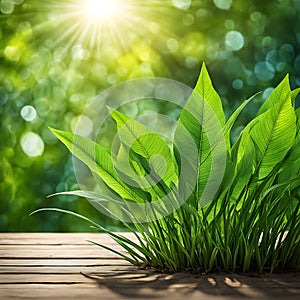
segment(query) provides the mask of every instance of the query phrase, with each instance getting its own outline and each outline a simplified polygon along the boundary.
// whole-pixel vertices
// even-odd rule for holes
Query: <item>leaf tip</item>
[[[205,62],[203,62],[202,65],[199,77],[198,82],[200,82],[204,80],[208,80],[211,81],[209,73],[206,66]]]
[[[283,85],[281,84],[289,86],[290,89],[290,86],[289,73],[287,73],[282,81],[279,85]]]
[[[61,131],[50,126],[48,126],[48,128],[56,137],[57,135],[57,134]]]
[[[287,73],[285,77],[285,79],[289,80],[289,73]]]
[[[28,215],[31,216],[41,211],[43,209],[38,209],[33,211]]]
[[[110,105],[106,105],[106,107],[109,113],[112,114],[114,114],[112,113],[116,110],[114,108],[109,106]]]

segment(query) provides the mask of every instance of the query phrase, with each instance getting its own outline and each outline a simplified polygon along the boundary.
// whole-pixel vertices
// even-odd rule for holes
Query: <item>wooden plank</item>
[[[113,292],[111,292],[107,289],[103,287],[100,287],[96,284],[79,284],[60,283],[56,284],[8,284],[0,285],[0,299],[44,299],[55,299],[59,300],[64,299],[87,299],[91,300],[96,299],[104,299],[108,300],[113,299],[126,299],[126,297],[120,296]]]
[[[161,290],[160,289],[154,290],[148,287],[140,288],[137,290],[130,290],[126,289],[122,291],[112,289],[95,283],[93,284],[48,284],[30,284],[32,285],[24,284],[14,284],[0,285],[0,295],[1,299],[55,299],[59,300],[64,299],[87,299],[91,300],[98,299],[112,300],[137,299],[149,299],[182,300],[183,295],[181,293]],[[212,295],[205,295],[198,292],[187,296],[189,300],[219,300],[224,299],[222,295],[218,296]]]
[[[0,267],[5,266],[21,266],[19,267],[28,266],[54,266],[52,267],[59,266],[92,266],[115,265],[132,265],[122,258],[118,258],[102,259],[96,258],[92,259],[88,258],[82,259],[73,258],[65,259],[56,259],[52,258],[48,259],[40,258],[42,259],[33,259],[29,258],[27,259],[23,258],[7,259],[0,259]]]
[[[63,274],[67,274],[84,272],[92,273],[90,272],[97,273],[113,271],[125,271],[127,270],[136,271],[135,267],[133,266],[106,265],[104,266],[54,266],[50,267],[46,266],[39,267],[33,266],[28,266],[24,267],[16,266],[18,267],[12,266],[0,267],[0,283],[2,278],[3,278],[8,274]]]
[[[98,243],[103,243],[107,245],[115,245],[116,243],[108,234],[100,233],[0,233],[0,245],[32,245],[36,244],[49,245],[73,245],[88,244],[87,240],[94,241]],[[126,232],[128,233],[116,233],[125,236],[132,240],[136,241],[134,234]]]
[[[0,251],[8,251],[12,250],[16,251],[27,250],[37,251],[37,252],[49,249],[50,250],[57,249],[55,250],[70,251],[71,249],[82,250],[87,250],[85,249],[97,251],[104,248],[94,245],[96,244],[86,243],[88,244],[72,245],[67,244],[65,245],[61,244],[57,245],[0,245]],[[114,245],[114,249],[117,248],[118,250],[123,249],[122,247],[118,245]]]
[[[62,284],[64,283],[69,284],[89,282],[90,284],[91,280],[90,279],[84,276],[78,272],[73,272],[75,273],[49,274],[38,273],[36,274],[22,274],[24,273],[16,274],[0,274],[0,286],[4,284],[29,284],[36,283],[45,284],[58,283]]]
[[[3,258],[61,258],[110,258],[119,257],[118,255],[100,247],[95,245],[88,244],[86,245],[0,245],[0,257]],[[120,251],[125,254],[126,252],[120,246],[116,245],[113,248]]]

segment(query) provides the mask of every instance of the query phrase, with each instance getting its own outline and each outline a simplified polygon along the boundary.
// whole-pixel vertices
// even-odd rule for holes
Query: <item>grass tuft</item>
[[[86,191],[76,191],[64,193],[85,196],[101,207],[104,203],[111,202],[116,195],[121,208],[118,213],[114,213],[136,237],[136,242],[119,234],[110,231],[88,218],[69,211],[58,209],[41,209],[37,211],[52,210],[71,214],[91,223],[93,227],[110,235],[128,254],[124,254],[106,246],[91,242],[119,255],[134,264],[170,272],[186,271],[196,273],[221,272],[271,272],[294,271],[300,269],[300,158],[300,110],[295,108],[295,99],[299,90],[291,91],[287,75],[260,108],[257,115],[244,129],[235,143],[230,142],[231,128],[242,110],[252,99],[245,101],[226,122],[219,96],[214,89],[205,66],[203,66],[194,94],[188,99],[180,115],[172,147],[147,127],[115,110],[110,111],[112,117],[116,122],[119,130],[120,150],[117,160],[126,152],[130,161],[131,175],[119,164],[118,173],[114,167],[115,161],[107,149],[83,137],[52,129],[55,135],[67,146],[69,150],[89,167],[95,176],[100,178],[107,189],[113,192],[108,196]],[[136,213],[128,208],[128,203],[150,204],[147,217],[142,223],[140,216],[141,211]],[[159,209],[155,208],[155,203],[163,197],[166,201]],[[134,185],[124,181],[120,173],[130,178]],[[187,187],[195,179],[192,191]],[[130,223],[122,219],[122,214],[126,216]],[[193,146],[195,151],[189,151]],[[188,194],[187,199],[181,199]],[[182,166],[187,167],[188,173]],[[221,179],[216,175],[221,174]]]

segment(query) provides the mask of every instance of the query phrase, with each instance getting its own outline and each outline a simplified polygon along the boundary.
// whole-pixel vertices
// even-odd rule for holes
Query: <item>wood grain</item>
[[[86,242],[86,240],[92,240],[120,250],[119,246],[105,234],[85,233],[0,233],[0,299],[78,299],[82,296],[86,299],[184,299],[283,299],[300,299],[300,286],[299,273],[276,274],[257,277],[221,274],[215,275],[194,275],[183,273],[169,274],[159,273],[152,270],[143,270],[133,266],[111,252]],[[130,239],[134,239],[133,234],[125,233]]]

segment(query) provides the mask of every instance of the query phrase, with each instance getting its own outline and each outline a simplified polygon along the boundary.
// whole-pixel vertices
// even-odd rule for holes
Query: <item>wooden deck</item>
[[[0,299],[77,299],[81,297],[87,299],[223,299],[300,299],[300,280],[299,273],[266,275],[259,277],[228,275],[214,275],[164,274],[151,271],[138,269],[115,255],[94,245],[87,243],[86,240],[90,240],[111,245],[119,249],[112,240],[103,234],[79,233],[0,233]]]

